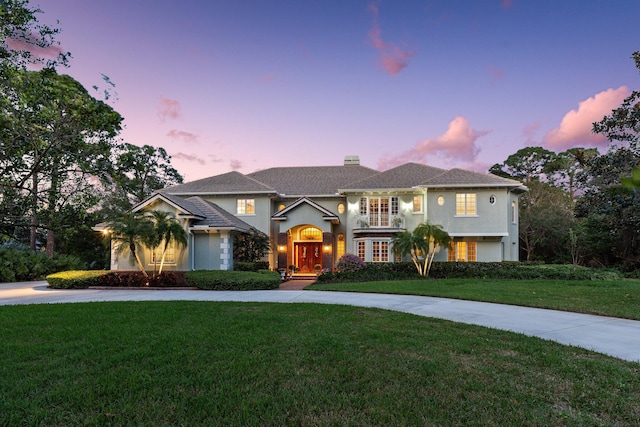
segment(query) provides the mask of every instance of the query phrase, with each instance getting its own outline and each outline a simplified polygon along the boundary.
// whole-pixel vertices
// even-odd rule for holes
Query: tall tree
[[[103,200],[103,208],[112,214],[116,212],[125,212],[149,196],[155,191],[169,186],[183,183],[183,177],[171,164],[171,158],[162,147],[154,147],[147,145],[141,146],[126,143],[115,146],[112,154],[113,172],[103,183],[105,187],[107,196]]]
[[[574,147],[558,154],[548,163],[546,167],[550,182],[556,187],[564,189],[570,195],[571,205],[575,204],[576,192],[580,186],[580,181],[578,178],[587,168],[589,161],[599,155],[598,149],[590,148]]]
[[[524,147],[508,157],[504,163],[493,165],[488,172],[501,176],[517,180],[523,182],[525,185],[530,182],[536,180],[546,181],[546,175],[550,163],[555,160],[556,153],[540,147]]]
[[[29,195],[30,207],[31,247],[35,248],[35,231],[40,227],[47,229],[47,251],[52,256],[54,248],[54,236],[57,213],[68,203],[83,203],[83,196],[90,195],[93,190],[92,180],[97,176],[105,176],[111,166],[109,159],[113,138],[120,130],[121,116],[105,103],[94,98],[76,80],[66,75],[58,75],[54,69],[46,68],[38,72],[26,71],[16,71],[11,87],[0,87],[2,101],[0,101],[0,137],[3,142],[0,172],[5,178],[1,183],[3,188]]]
[[[528,262],[537,259],[551,263],[564,262],[568,260],[569,255],[569,231],[573,224],[573,213],[569,194],[561,189],[544,182],[533,181],[528,184],[529,191],[521,196],[519,216],[519,235],[522,249]]]
[[[53,68],[59,65],[66,65],[71,54],[60,49],[60,45],[56,38],[61,30],[40,24],[36,15],[42,13],[42,9],[29,7],[29,0],[1,0],[0,5],[0,67],[2,67],[2,76],[7,77],[6,73],[10,67],[25,69],[28,64],[39,64],[47,68]]]
[[[593,131],[604,135],[611,141],[621,141],[636,145],[640,142],[640,90],[634,90],[623,102],[620,107],[615,109],[600,121],[593,124]],[[636,67],[640,73],[640,51],[636,51],[631,55]]]

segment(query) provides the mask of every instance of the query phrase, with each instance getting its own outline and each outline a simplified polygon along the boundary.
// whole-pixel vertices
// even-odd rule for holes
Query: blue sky
[[[86,86],[102,85],[101,72],[116,84],[117,99],[109,101],[125,118],[123,141],[164,147],[173,157],[173,163],[188,181],[233,170],[247,173],[273,166],[339,165],[346,155],[359,155],[363,165],[383,170],[409,160],[445,168],[460,167],[483,172],[524,146],[541,145],[558,152],[574,146],[596,146],[605,151],[607,142],[590,134],[591,124],[618,105],[631,89],[638,89],[638,72],[629,56],[640,47],[640,2],[633,0],[589,1],[504,0],[318,1],[260,1],[40,0],[31,2],[45,11],[39,20],[50,23],[60,20],[62,48],[74,54],[69,73]]]

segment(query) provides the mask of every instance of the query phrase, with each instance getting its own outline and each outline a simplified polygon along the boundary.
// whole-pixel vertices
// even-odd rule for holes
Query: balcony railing
[[[362,215],[356,218],[356,229],[406,229],[405,218],[403,215],[384,215],[375,214],[371,215]]]

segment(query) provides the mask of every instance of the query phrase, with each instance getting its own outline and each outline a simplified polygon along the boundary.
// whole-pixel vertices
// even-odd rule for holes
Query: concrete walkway
[[[379,308],[511,331],[588,349],[630,361],[640,362],[640,321],[635,321],[606,317],[532,308],[440,298],[415,296],[337,292],[290,290],[252,291],[146,290],[135,290],[117,289],[59,290],[49,289],[46,282],[37,282],[0,284],[0,305],[119,301],[171,301],[175,300],[212,301],[339,304]]]

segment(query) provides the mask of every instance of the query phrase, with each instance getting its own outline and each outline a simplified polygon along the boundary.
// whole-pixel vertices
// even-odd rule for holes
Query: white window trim
[[[239,216],[256,216],[256,207],[255,198],[239,198],[237,199],[236,200],[236,215]],[[248,201],[253,201],[253,206],[254,212],[252,213],[243,213],[239,212],[239,205],[240,201],[244,201],[245,203],[244,209],[246,212],[247,202]]]
[[[424,212],[424,199],[425,201],[424,195],[420,194],[418,195],[413,195],[412,201],[412,214],[423,214]],[[415,206],[415,204],[413,200],[414,197],[420,197],[420,210],[417,211],[413,210]]]
[[[162,257],[162,252],[164,245],[164,240],[159,246],[154,249],[157,254],[159,259],[155,259],[154,252],[152,249],[148,249],[149,255],[147,264],[151,266],[156,265],[160,265]],[[164,265],[176,265],[178,256],[177,252],[177,248],[175,242],[171,241],[167,249],[167,254],[169,251],[173,251],[173,260],[167,260],[165,256]]]
[[[479,217],[478,212],[478,200],[477,193],[456,193],[456,203],[455,208],[456,212],[454,216],[454,217],[475,218]],[[464,195],[465,197],[465,213],[466,211],[466,199],[468,195],[475,195],[475,213],[469,214],[468,213],[460,214],[457,213],[458,203],[458,195]]]

